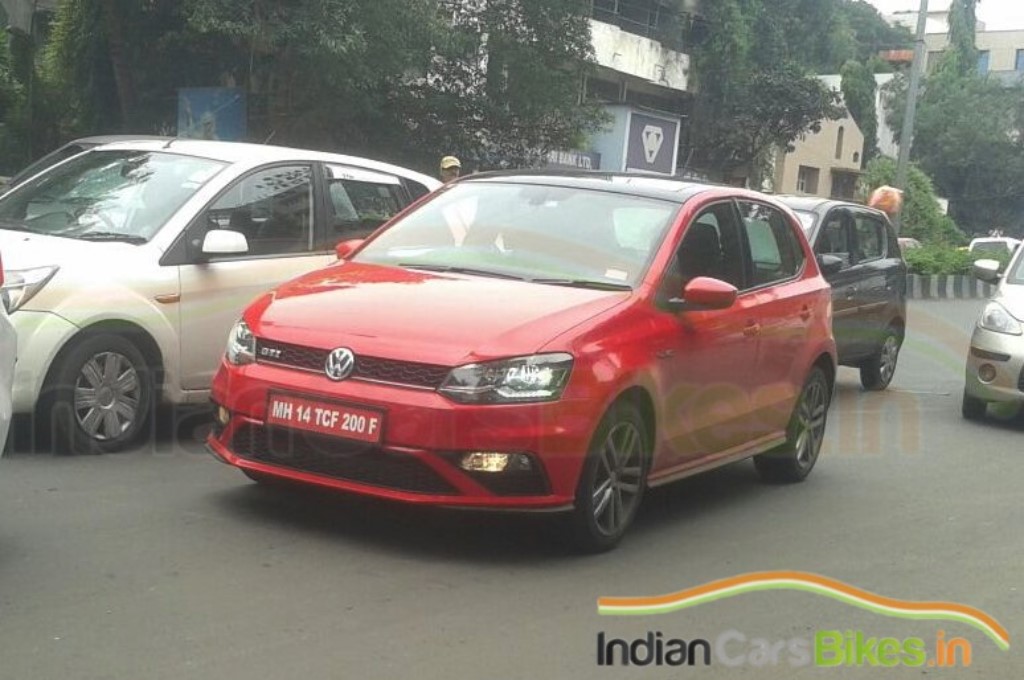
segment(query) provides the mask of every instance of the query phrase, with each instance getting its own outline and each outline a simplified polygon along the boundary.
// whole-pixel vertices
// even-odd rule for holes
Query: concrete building
[[[655,172],[670,175],[676,172],[682,121],[691,108],[691,62],[688,46],[699,40],[704,30],[697,0],[686,0],[682,5],[676,0],[592,0],[591,30],[597,65],[596,72],[585,81],[584,96],[605,106],[612,120],[611,124],[589,140],[589,154],[574,154],[579,163],[606,170]]]
[[[776,193],[785,194],[807,195],[850,200],[855,198],[858,180],[861,174],[862,158],[865,140],[860,129],[848,112],[843,118],[833,121],[823,121],[820,132],[808,134],[794,142],[792,152],[780,151],[775,161],[773,176],[768,189]],[[840,90],[840,76],[821,76],[822,80],[832,89]]]

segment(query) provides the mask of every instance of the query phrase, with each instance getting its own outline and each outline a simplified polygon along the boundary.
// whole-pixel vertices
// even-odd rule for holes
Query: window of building
[[[1015,70],[1019,73],[1024,73],[1024,49],[1018,49],[1016,52]]]
[[[818,168],[807,166],[799,166],[797,180],[797,191],[801,193],[812,194],[817,194],[818,190],[820,172]]]
[[[838,130],[837,137],[835,156],[836,159],[841,159],[843,154],[844,139],[845,133],[845,128],[841,125]]]
[[[978,59],[978,73],[982,75],[987,74],[989,70],[990,52],[986,50],[987,51],[980,51]]]

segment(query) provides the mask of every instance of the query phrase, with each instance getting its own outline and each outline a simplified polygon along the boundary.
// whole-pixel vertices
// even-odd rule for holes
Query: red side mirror
[[[738,295],[738,288],[722,280],[706,277],[696,277],[687,284],[682,292],[682,301],[689,307],[701,309],[727,309],[735,303]]]
[[[335,248],[336,254],[339,260],[345,260],[350,256],[361,246],[364,241],[363,239],[352,239],[338,243]]]

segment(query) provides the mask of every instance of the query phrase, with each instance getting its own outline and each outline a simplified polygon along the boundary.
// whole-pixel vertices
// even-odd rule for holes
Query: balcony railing
[[[657,41],[669,49],[682,52],[701,43],[707,35],[707,23],[702,17],[675,9],[671,4],[654,0],[591,0],[592,8],[592,15],[595,20],[614,25],[627,32]]]

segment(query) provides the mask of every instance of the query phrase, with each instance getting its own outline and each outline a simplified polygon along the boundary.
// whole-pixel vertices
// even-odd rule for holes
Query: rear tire
[[[891,382],[895,372],[899,353],[902,343],[902,336],[896,328],[888,327],[877,352],[866,361],[860,368],[860,373],[862,385],[866,390],[877,391],[886,389]]]
[[[754,457],[755,467],[764,481],[776,483],[793,483],[803,481],[809,474],[817,461],[823,441],[832,391],[831,386],[823,370],[815,365],[810,373],[798,399],[788,426],[786,443],[772,451]]]
[[[961,412],[964,419],[972,421],[979,421],[985,418],[987,407],[987,402],[970,395],[965,390],[962,399]]]
[[[578,482],[574,509],[570,518],[569,534],[572,544],[582,553],[599,553],[608,551],[617,546],[634,520],[645,491],[651,446],[648,441],[647,426],[638,409],[629,402],[622,401],[614,404],[604,416],[593,439]]]

